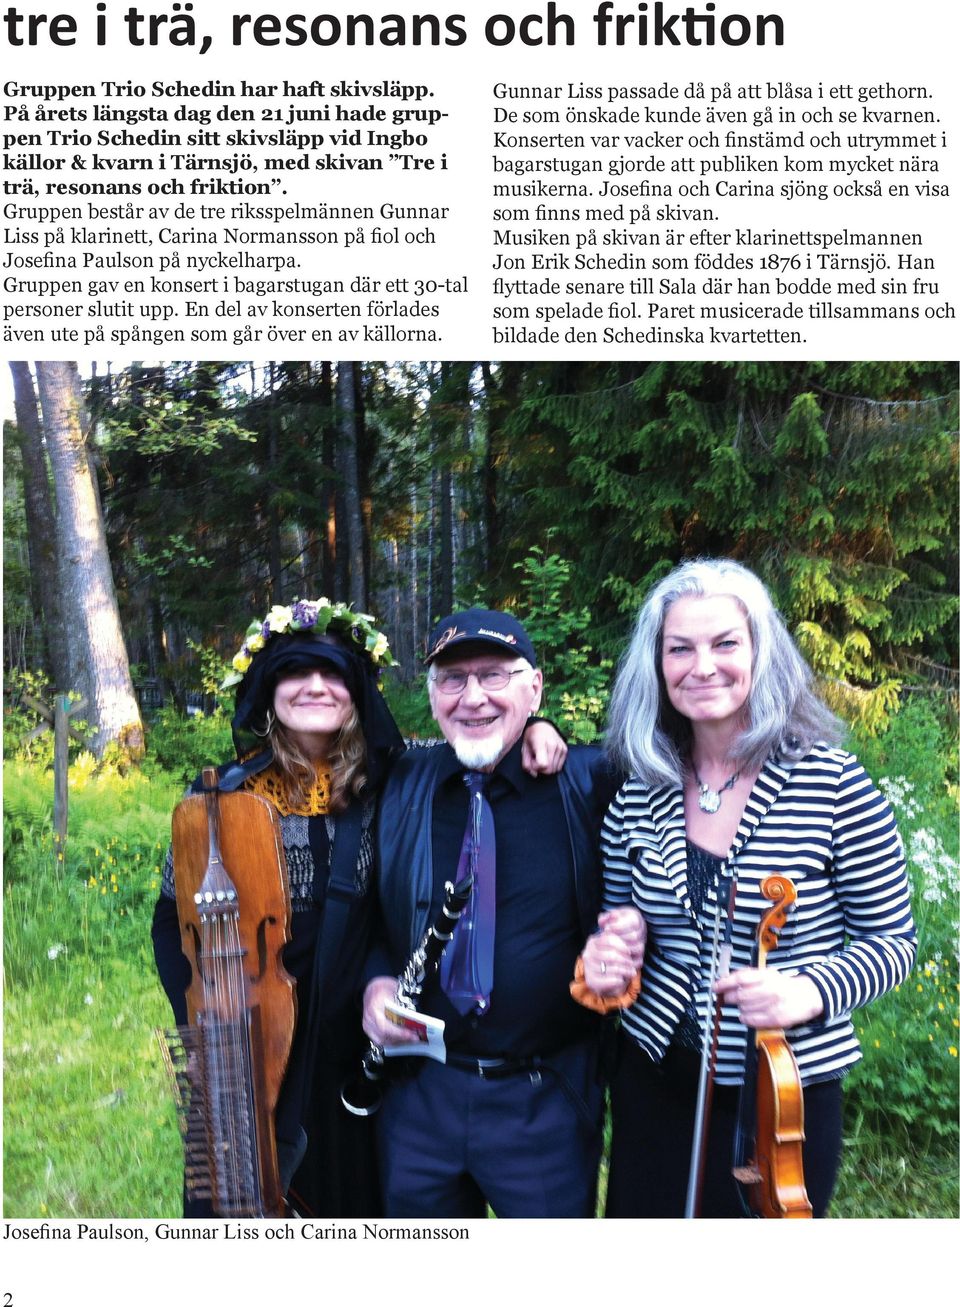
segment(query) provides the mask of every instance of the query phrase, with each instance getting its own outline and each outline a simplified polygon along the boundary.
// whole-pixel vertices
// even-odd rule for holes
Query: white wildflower
[[[285,633],[293,620],[293,613],[289,606],[274,605],[268,614],[266,620],[271,634]]]
[[[904,819],[913,819],[921,815],[923,810],[916,800],[909,797],[915,790],[915,785],[905,777],[901,775],[894,777],[881,777],[878,782],[879,787],[883,791],[891,805]]]

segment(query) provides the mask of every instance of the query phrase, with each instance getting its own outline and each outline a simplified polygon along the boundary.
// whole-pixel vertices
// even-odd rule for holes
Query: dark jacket
[[[405,961],[420,942],[428,926],[434,880],[432,822],[437,773],[446,749],[410,749],[395,765],[381,796],[376,825],[376,844],[382,929],[391,956]],[[571,746],[564,767],[557,778],[565,815],[573,865],[576,896],[584,938],[594,930],[603,892],[598,832],[606,810],[616,791],[618,783],[602,750],[594,746]]]

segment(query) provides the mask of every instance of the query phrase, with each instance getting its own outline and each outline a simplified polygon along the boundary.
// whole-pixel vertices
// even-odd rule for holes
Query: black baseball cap
[[[460,645],[471,644],[487,645],[501,652],[525,658],[534,668],[538,665],[533,645],[523,626],[517,618],[507,613],[473,607],[451,615],[439,622],[432,632],[424,662],[429,664],[439,655]]]

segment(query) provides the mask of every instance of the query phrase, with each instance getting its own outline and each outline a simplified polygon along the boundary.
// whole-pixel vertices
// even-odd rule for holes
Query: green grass
[[[4,1079],[4,1212],[9,1217],[169,1217],[179,1215],[181,1152],[173,1106],[153,1029],[170,1023],[169,1008],[152,974],[152,959],[145,949],[101,972],[78,963],[62,965],[56,982],[8,994],[5,1015]]]
[[[154,1029],[171,1023],[169,1008],[155,975],[149,932],[169,830],[170,813],[180,793],[180,784],[112,775],[95,780],[83,759],[71,774],[70,835],[63,858],[56,853],[50,829],[50,779],[35,767],[9,763],[5,773],[4,998],[4,1209],[6,1216],[176,1216],[179,1211],[181,1150],[173,1106]]]
[[[897,1148],[889,1136],[878,1135],[876,1129],[859,1129],[847,1111],[841,1167],[829,1215],[834,1218],[956,1218],[958,1214],[958,1165],[956,1149],[942,1144],[931,1152],[917,1146]]]

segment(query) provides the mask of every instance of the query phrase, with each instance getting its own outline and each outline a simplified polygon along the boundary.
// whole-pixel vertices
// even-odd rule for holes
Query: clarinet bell
[[[365,1066],[359,1075],[345,1083],[341,1091],[341,1100],[347,1111],[356,1116],[367,1117],[372,1116],[379,1109],[382,1099],[382,1092],[378,1078],[371,1077]]]

